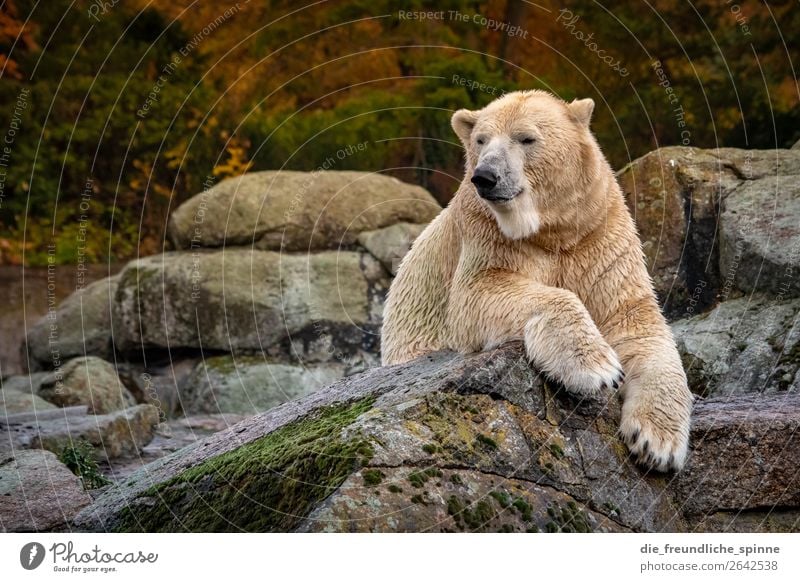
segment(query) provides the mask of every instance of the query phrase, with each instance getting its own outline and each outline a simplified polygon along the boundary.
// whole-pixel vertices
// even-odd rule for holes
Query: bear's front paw
[[[533,364],[574,394],[582,396],[589,396],[597,393],[604,387],[618,388],[625,376],[617,355],[613,349],[593,326],[583,330],[561,330],[567,332],[562,334],[551,328],[542,329],[537,320],[532,320],[526,328],[525,341],[529,358]]]
[[[690,422],[688,406],[678,400],[649,405],[634,396],[623,404],[619,431],[622,439],[638,462],[647,468],[660,471],[679,470],[684,466],[688,452]]]

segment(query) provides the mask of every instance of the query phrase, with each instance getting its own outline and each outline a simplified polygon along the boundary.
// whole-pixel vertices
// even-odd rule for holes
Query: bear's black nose
[[[497,175],[489,169],[484,167],[477,167],[470,181],[475,185],[480,196],[485,198],[490,197],[491,192],[495,187],[497,183]]]

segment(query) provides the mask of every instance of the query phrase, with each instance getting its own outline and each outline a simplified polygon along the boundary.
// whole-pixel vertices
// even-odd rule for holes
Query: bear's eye
[[[477,138],[476,143],[479,145],[484,145],[485,141],[483,138]]]
[[[521,143],[524,145],[530,145],[534,143],[535,143],[536,139],[532,137],[526,137],[521,139]]]

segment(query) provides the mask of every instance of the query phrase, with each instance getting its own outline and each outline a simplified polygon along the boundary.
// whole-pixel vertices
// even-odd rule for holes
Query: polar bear
[[[659,308],[645,264],[640,240],[614,175],[589,127],[595,103],[589,98],[567,103],[546,92],[536,90],[508,93],[479,111],[459,110],[452,116],[452,127],[466,149],[466,175],[452,201],[422,233],[402,261],[387,298],[382,335],[382,358],[385,365],[402,363],[434,350],[449,349],[466,353],[485,350],[512,338],[523,339],[530,362],[577,396],[590,396],[605,386],[619,387],[623,400],[619,433],[640,464],[661,471],[681,469],[687,456],[692,397],[670,329]]]

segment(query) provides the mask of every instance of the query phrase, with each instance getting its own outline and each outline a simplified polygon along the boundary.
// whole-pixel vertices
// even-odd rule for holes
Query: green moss
[[[382,482],[384,475],[382,472],[376,469],[367,469],[362,471],[362,475],[364,482],[366,486],[377,486]]]
[[[425,469],[411,472],[407,477],[412,486],[419,488],[423,487],[428,480],[434,477],[441,477],[442,473],[437,467],[431,467]]]
[[[494,498],[503,509],[508,508],[511,504],[511,500],[509,494],[505,492],[501,491],[493,491],[488,494]]]
[[[463,529],[462,519],[463,503],[457,497],[453,495],[448,498],[447,504],[448,514],[452,516],[454,521],[459,528]]]
[[[565,454],[562,448],[556,443],[551,443],[550,446],[550,450],[553,455],[556,459],[560,459],[564,457],[566,455]]]
[[[512,504],[515,509],[519,512],[523,520],[528,521],[532,520],[532,508],[530,504],[520,497],[514,499]]]
[[[467,527],[474,531],[478,531],[484,529],[487,524],[495,517],[496,513],[490,503],[484,499],[469,507],[465,507],[462,513],[464,521]]]
[[[336,405],[319,410],[314,414],[287,425],[263,437],[186,470],[168,481],[151,488],[142,495],[151,499],[135,500],[122,512],[116,530],[121,531],[288,531],[297,525],[313,508],[316,503],[329,495],[351,474],[367,463],[374,453],[367,439],[357,435],[344,440],[342,431],[373,406],[373,398],[367,398],[355,402]]]
[[[450,480],[453,484],[457,485],[461,485],[463,484],[463,480],[461,478],[458,474],[452,474],[450,478]]]
[[[402,493],[403,489],[398,486],[394,484],[390,484],[387,488],[391,493]]]
[[[420,488],[424,486],[428,479],[421,471],[414,471],[408,475],[408,479],[413,487]]]
[[[547,512],[552,520],[546,524],[546,530],[553,533],[558,532],[571,533],[575,532],[584,533],[593,531],[584,511],[573,501],[568,501],[565,507],[561,507],[557,502],[547,508]]]
[[[483,434],[478,434],[475,438],[476,443],[480,444],[490,449],[495,450],[499,447],[498,446],[495,440],[488,436]]]
[[[469,504],[460,499],[457,496],[453,495],[449,497],[447,502],[448,514],[452,516],[457,525],[462,526],[462,520],[464,526],[474,531],[478,531],[483,530],[492,519],[497,515],[491,504],[485,500],[478,501],[476,504]]]
[[[432,443],[429,443],[422,446],[422,450],[428,454],[432,454],[436,453],[438,449],[437,445],[436,445]]]

